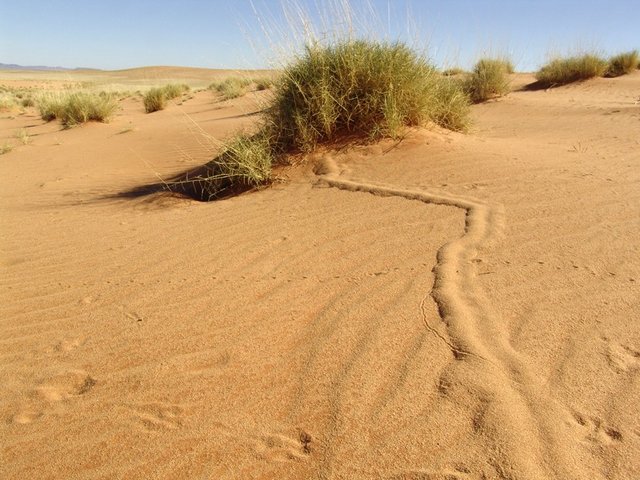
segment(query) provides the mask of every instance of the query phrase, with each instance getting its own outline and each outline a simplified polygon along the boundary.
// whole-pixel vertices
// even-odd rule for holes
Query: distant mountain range
[[[8,64],[0,63],[0,70],[29,70],[52,71],[62,71],[85,70],[94,70],[96,69],[82,68],[68,68],[56,66],[57,67],[45,66],[26,66],[14,64]]]

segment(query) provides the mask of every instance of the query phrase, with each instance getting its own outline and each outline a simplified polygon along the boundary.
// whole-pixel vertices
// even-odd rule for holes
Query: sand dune
[[[516,91],[502,99],[474,107],[474,129],[466,135],[433,129],[410,132],[405,139],[317,154],[308,165],[280,171],[283,180],[264,190],[209,204],[161,196],[134,199],[118,198],[116,194],[207,161],[213,150],[203,131],[218,138],[255,124],[263,92],[217,104],[209,91],[157,113],[146,115],[139,100],[127,99],[111,124],[90,124],[62,132],[55,123],[44,124],[34,112],[0,120],[0,141],[11,138],[17,128],[28,128],[34,141],[0,157],[2,186],[0,353],[1,478],[5,478],[508,479],[640,479],[640,215],[640,72],[620,78],[595,80],[546,91]],[[513,84],[526,85],[532,78],[519,74]]]

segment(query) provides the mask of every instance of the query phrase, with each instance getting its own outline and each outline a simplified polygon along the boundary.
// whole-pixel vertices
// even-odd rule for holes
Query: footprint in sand
[[[181,406],[175,404],[156,402],[134,406],[131,409],[136,420],[145,430],[152,431],[173,430],[179,428],[183,423],[183,419],[185,415],[185,409]]]
[[[625,372],[640,367],[640,352],[630,347],[612,342],[607,344],[606,356],[610,366],[619,372]]]
[[[472,477],[470,477],[466,468],[460,468],[446,469],[441,471],[423,470],[408,471],[389,477],[389,480],[466,480]]]
[[[68,353],[83,345],[87,339],[81,338],[66,338],[59,341],[50,349],[54,352],[63,353]]]
[[[14,423],[25,424],[30,423],[41,417],[56,406],[56,404],[63,403],[88,394],[96,385],[96,380],[86,372],[82,370],[69,370],[53,376],[40,383],[33,391],[28,405],[23,406],[13,418]]]
[[[610,444],[614,442],[620,442],[624,439],[621,431],[607,424],[601,419],[597,417],[583,415],[578,412],[573,412],[573,420],[580,430],[584,440],[593,443],[604,445]]]
[[[267,460],[280,462],[297,461],[302,460],[312,453],[313,447],[313,437],[304,430],[300,430],[296,438],[278,434],[269,434],[256,439],[255,450],[256,454],[260,457]]]

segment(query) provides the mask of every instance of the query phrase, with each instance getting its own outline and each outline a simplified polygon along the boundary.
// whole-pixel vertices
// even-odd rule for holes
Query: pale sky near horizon
[[[55,0],[0,0],[0,63],[110,69],[155,65],[167,65],[239,69],[277,66],[283,54],[271,50],[261,29],[261,22],[280,49],[291,54],[292,45],[281,41],[276,32],[289,29],[283,19],[283,6],[291,13],[298,6],[304,9],[320,34],[336,27],[335,21],[344,24],[340,15],[331,14],[330,6],[344,0],[253,0],[253,7],[250,0],[109,0],[105,1]],[[470,67],[480,55],[509,55],[520,71],[536,70],[552,53],[567,54],[582,50],[595,50],[607,55],[640,48],[640,0],[438,0],[351,0],[355,16],[355,24],[365,24],[369,34],[384,39],[404,41],[424,50],[436,65]],[[330,20],[321,27],[321,12],[328,12]]]

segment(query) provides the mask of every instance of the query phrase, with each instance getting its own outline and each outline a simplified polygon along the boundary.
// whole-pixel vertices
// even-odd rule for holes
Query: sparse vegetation
[[[178,97],[191,89],[187,84],[169,84],[162,87],[156,87],[149,90],[143,97],[144,108],[147,113],[151,113],[159,110],[163,110],[166,106],[167,101]]]
[[[23,145],[27,145],[31,142],[31,138],[26,128],[23,128],[16,131],[15,136],[16,140],[17,138]]]
[[[256,90],[261,91],[270,89],[274,84],[274,83],[273,79],[266,77],[260,77],[253,80],[256,86]]]
[[[319,143],[334,142],[345,138],[376,139],[384,136],[397,137],[405,127],[420,125],[430,121],[451,130],[465,130],[468,120],[469,100],[458,81],[444,77],[425,60],[403,44],[362,41],[348,41],[329,46],[314,45],[307,47],[303,55],[285,69],[281,77],[275,84],[274,95],[265,111],[262,124],[255,135],[241,134],[226,144],[221,154],[199,170],[190,172],[181,178],[172,180],[168,185],[205,201],[234,191],[258,186],[269,181],[272,166],[288,153],[313,150]],[[230,80],[211,86],[221,92],[225,89],[222,85],[250,85],[249,81],[237,82]]]
[[[33,107],[35,104],[35,102],[32,97],[23,97],[21,101],[21,105],[24,107]]]
[[[585,54],[580,56],[575,56],[567,58],[558,58],[551,61],[545,65],[536,73],[536,77],[542,86],[549,87],[556,85],[562,85],[574,82],[604,75],[608,67],[607,61],[594,54]]]
[[[91,121],[108,122],[117,109],[118,105],[117,100],[110,96],[102,96],[98,94],[85,92],[63,93],[65,94],[51,93],[41,95],[37,102],[42,120],[50,121],[56,118],[60,120],[65,127],[69,127]]]
[[[463,130],[466,126],[467,102],[462,101],[464,95],[456,90],[458,84],[443,77],[421,57],[404,45],[397,43],[390,44],[365,41],[350,41],[330,46],[309,46],[299,60],[284,70],[282,77],[276,85],[274,100],[267,113],[268,125],[274,130],[273,137],[277,151],[295,150],[310,151],[320,142],[329,142],[348,135],[373,138],[399,135],[401,127],[421,124],[430,120],[454,130]],[[448,100],[455,100],[447,106],[453,110],[446,116],[441,104],[444,91]]]
[[[254,135],[240,134],[225,144],[221,154],[205,165],[183,178],[178,179],[169,183],[172,189],[186,193],[193,197],[207,201],[218,198],[229,194],[263,185],[269,181],[274,160],[270,139],[265,135],[265,131],[261,131]]]
[[[225,100],[241,97],[247,92],[248,86],[252,83],[251,79],[244,77],[230,77],[221,82],[215,82],[210,85],[209,89],[220,93]]]
[[[14,109],[17,105],[15,98],[11,93],[1,92],[0,95],[0,111],[10,111]]]
[[[1,146],[0,147],[0,155],[6,154],[7,153],[13,150],[13,146],[7,142],[6,142]]]
[[[609,61],[608,68],[606,74],[610,77],[615,77],[627,74],[640,67],[640,57],[637,50],[633,50],[633,51],[622,53],[612,57]]]
[[[509,84],[506,76],[509,68],[513,68],[510,62],[500,59],[481,59],[475,66],[472,73],[464,82],[464,88],[473,102],[478,103],[483,102],[489,99],[505,95],[509,92]]]
[[[143,102],[145,109],[146,113],[151,113],[156,111],[163,110],[166,106],[167,99],[165,93],[162,88],[156,87],[149,90],[143,97]]]

